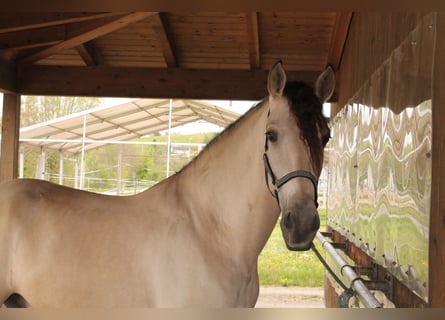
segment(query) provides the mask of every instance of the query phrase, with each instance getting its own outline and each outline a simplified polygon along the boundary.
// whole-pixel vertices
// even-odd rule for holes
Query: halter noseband
[[[274,193],[272,193],[278,201],[278,192],[280,188],[285,184],[291,180],[295,178],[305,178],[311,181],[313,185],[314,189],[314,200],[316,208],[318,208],[318,180],[311,172],[304,170],[296,170],[289,173],[278,179],[276,177],[272,169],[267,155],[268,147],[268,140],[266,136],[265,147],[265,151],[263,155],[263,158],[265,170],[265,176],[266,184],[269,190],[269,174],[271,177],[271,181],[275,188]]]

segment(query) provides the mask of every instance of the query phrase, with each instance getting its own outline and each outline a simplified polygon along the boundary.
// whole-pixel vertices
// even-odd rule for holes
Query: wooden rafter
[[[48,57],[62,50],[72,48],[96,38],[125,27],[130,24],[144,19],[156,13],[148,12],[138,12],[112,18],[107,18],[102,21],[95,20],[88,23],[88,25],[83,24],[79,25],[67,25],[67,39],[64,41],[35,53],[32,54],[21,59],[20,63],[33,63]]]
[[[87,66],[96,66],[100,64],[98,55],[95,49],[91,43],[87,42],[76,46],[76,49],[80,56]]]
[[[13,15],[6,12],[0,12],[0,33],[5,33],[21,31],[54,26],[97,19],[115,16],[125,14],[123,13],[116,12],[110,13],[45,13],[41,14],[31,13],[21,13]]]
[[[63,26],[52,26],[48,27],[30,30],[17,31],[12,34],[10,33],[0,33],[0,50],[6,51],[35,48],[54,45],[61,42],[65,39],[66,28]]]
[[[330,49],[328,57],[328,62],[336,71],[339,68],[349,28],[352,17],[352,12],[339,12],[337,14],[333,32],[332,37]]]
[[[260,68],[260,49],[259,44],[258,15],[257,11],[252,13],[246,13],[246,21],[247,27],[248,43],[249,57],[250,65],[251,69]]]
[[[159,43],[161,47],[165,62],[168,67],[177,67],[177,61],[176,56],[174,50],[173,41],[168,27],[167,18],[165,13],[158,13],[151,18],[153,23],[152,27],[156,34],[158,38]]]

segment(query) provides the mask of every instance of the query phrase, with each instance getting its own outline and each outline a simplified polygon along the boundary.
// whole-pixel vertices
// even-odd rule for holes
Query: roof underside
[[[169,128],[169,119],[170,99],[141,99],[111,107],[101,107],[78,113],[61,118],[20,129],[20,138],[23,143],[75,154],[81,152],[82,141],[86,141],[85,146],[86,151],[100,147],[108,141],[127,141],[165,130]],[[201,120],[224,127],[236,120],[240,114],[201,101],[185,100],[172,100],[172,111],[171,128]],[[84,137],[84,123],[86,128]]]
[[[278,59],[282,59],[289,78],[313,82],[328,63],[336,70],[339,66],[352,14],[332,12],[172,12],[56,13],[52,12],[26,13],[11,13],[1,12],[0,17],[0,66],[5,74],[11,74],[10,81],[0,78],[0,88],[23,94],[93,95],[98,96],[131,97],[252,100],[261,99],[265,94],[265,82],[268,70]]]

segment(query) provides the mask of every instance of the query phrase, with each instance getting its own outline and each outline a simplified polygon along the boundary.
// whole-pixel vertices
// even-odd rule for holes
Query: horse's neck
[[[267,240],[279,214],[279,209],[275,200],[271,195],[266,187],[262,157],[264,150],[264,136],[267,110],[268,106],[264,104],[257,107],[242,119],[236,126],[225,132],[175,178],[186,196],[183,200],[196,224],[198,232],[206,233],[211,237],[210,242],[219,239],[230,250],[239,250],[238,255],[242,256],[251,255],[250,259],[255,259]]]

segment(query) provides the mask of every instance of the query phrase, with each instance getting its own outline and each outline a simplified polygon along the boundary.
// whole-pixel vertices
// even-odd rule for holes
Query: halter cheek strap
[[[273,194],[269,187],[269,175],[271,178],[271,182],[276,188],[276,178],[272,170],[268,157],[266,153],[263,154],[263,159],[265,170],[265,177],[266,185],[269,190],[272,194],[277,200],[278,202],[278,192],[277,188],[274,189],[274,193]]]
[[[318,209],[318,180],[311,172],[303,170],[296,170],[289,173],[278,179],[276,177],[272,169],[266,152],[265,151],[263,155],[263,159],[265,170],[265,178],[267,187],[269,188],[269,176],[272,178],[271,182],[273,186],[274,184],[275,189],[273,194],[278,202],[278,192],[281,187],[291,180],[295,178],[305,178],[311,181],[313,185],[314,189],[314,199],[315,205]],[[266,140],[266,150],[267,152],[267,138]]]

